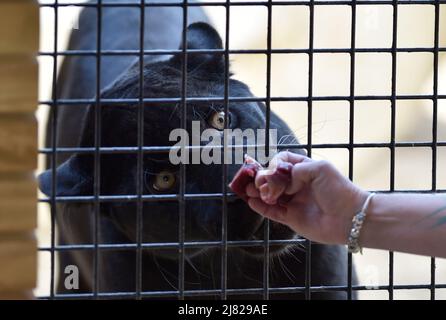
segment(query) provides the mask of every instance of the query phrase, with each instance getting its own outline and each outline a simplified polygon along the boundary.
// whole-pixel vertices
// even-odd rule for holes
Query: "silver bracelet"
[[[352,227],[348,239],[348,251],[352,253],[362,252],[362,249],[359,244],[359,238],[361,229],[367,214],[366,212],[368,208],[369,204],[371,200],[375,195],[375,193],[370,193],[367,198],[363,205],[361,210],[353,217],[352,222]]]

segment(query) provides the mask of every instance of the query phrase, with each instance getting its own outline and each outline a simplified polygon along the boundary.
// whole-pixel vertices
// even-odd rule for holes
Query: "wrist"
[[[363,225],[365,221],[371,200],[375,197],[375,193],[369,193],[360,210],[353,216],[352,221],[352,225],[349,233],[347,245],[348,245],[348,252],[353,253],[362,252],[362,247],[359,240],[361,233]]]
[[[353,211],[350,216],[350,221],[357,213],[363,209],[364,205],[371,193],[360,189],[359,188],[356,192],[356,195],[353,202],[353,207],[354,207]]]
[[[370,193],[358,188],[351,193],[351,198],[349,202],[348,200],[349,205],[345,209],[343,217],[344,222],[343,225],[341,239],[342,239],[341,244],[347,244],[352,227],[352,220],[357,213],[361,211]]]
[[[373,200],[369,207],[366,220],[363,227],[363,231],[361,235],[360,242],[362,246],[372,248],[382,249],[386,248],[385,239],[394,239],[390,241],[398,241],[396,234],[398,233],[398,226],[401,226],[401,221],[397,213],[399,210],[395,208],[391,209],[394,206],[398,207],[398,204],[394,204],[394,200],[391,195],[383,194],[378,194]]]

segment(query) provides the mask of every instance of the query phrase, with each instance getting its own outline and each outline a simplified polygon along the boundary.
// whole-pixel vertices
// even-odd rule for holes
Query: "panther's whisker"
[[[168,284],[169,285],[171,286],[173,290],[177,290],[177,287],[169,281],[168,277],[166,276],[164,272],[169,273],[169,272],[164,269],[159,263],[156,257],[156,255],[152,255],[153,259],[154,262],[161,274],[164,279]],[[173,276],[172,273],[171,276]]]
[[[279,263],[279,264],[281,268],[289,280],[293,282],[296,278],[288,268],[282,260],[280,255],[277,256]],[[288,248],[286,248],[284,252],[286,254],[288,254]]]

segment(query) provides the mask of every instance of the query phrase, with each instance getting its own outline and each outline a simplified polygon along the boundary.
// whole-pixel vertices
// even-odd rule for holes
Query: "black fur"
[[[187,95],[192,97],[224,96],[225,64],[223,54],[188,53]],[[144,66],[144,98],[169,98],[181,96],[182,54],[158,58],[147,55]],[[102,99],[139,98],[139,63],[134,57],[103,57],[101,77]],[[57,115],[57,147],[94,147],[95,127],[95,106],[61,106]],[[105,104],[101,106],[101,147],[137,146],[137,124],[138,104],[128,105]],[[57,196],[93,195],[94,182],[94,158],[89,154],[59,155],[57,161]],[[99,242],[103,244],[136,243],[136,204],[127,202],[109,202],[100,204]],[[135,249],[99,251],[99,292],[135,291]],[[60,244],[86,244],[94,241],[94,208],[92,204],[81,203],[57,204],[57,224]],[[136,176],[137,156],[126,154],[101,154],[100,195],[130,195],[136,193]],[[103,8],[103,49],[138,49],[139,9],[121,8]],[[215,241],[221,239],[222,200],[192,200],[186,202],[186,241]],[[148,8],[146,14],[146,29],[145,49],[176,49],[181,44],[181,8]],[[178,250],[173,249],[143,250],[143,291],[176,290],[178,282]],[[221,289],[221,250],[216,248],[186,250],[185,289]],[[228,288],[261,288],[263,277],[263,247],[228,248]],[[65,59],[58,83],[58,97],[66,99],[95,97],[95,58],[73,57]],[[143,242],[178,242],[178,202],[143,202]],[[174,144],[167,139],[172,129],[181,127],[181,105],[173,103],[147,103],[144,107],[144,146],[168,146]],[[347,285],[347,256],[345,248],[337,246],[312,245],[311,285]],[[295,245],[287,247],[271,246],[271,263],[270,287],[305,286],[305,252]],[[263,219],[240,200],[228,202],[228,240],[263,240]],[[187,193],[217,193],[222,191],[222,165],[186,165]],[[189,12],[188,49],[221,49],[222,42],[218,34],[208,23],[207,17],[198,7]],[[263,128],[265,123],[265,108],[263,104],[251,102],[229,103],[231,128]],[[79,250],[59,253],[59,270],[64,270],[66,265],[76,264],[81,272],[81,287],[77,292],[92,292],[94,272],[94,255],[92,251]],[[73,32],[69,50],[95,49],[96,17],[95,9],[86,8],[81,15],[80,30]],[[157,193],[151,187],[153,175],[165,169],[177,175],[179,167],[170,164],[166,154],[144,155],[144,194]],[[222,103],[199,102],[187,105],[187,124],[199,119],[202,129],[209,128],[207,118],[224,107]],[[270,239],[290,239],[296,236],[289,228],[271,222]],[[252,96],[247,85],[232,79],[228,82],[230,96],[247,97]],[[273,113],[270,127],[278,129],[278,137],[290,135],[290,128]],[[52,173],[49,169],[39,177],[41,190],[50,196],[52,188]],[[346,293],[333,291],[328,293],[314,293],[315,298],[346,298]],[[272,294],[273,298],[304,298],[302,293]],[[229,180],[236,173],[240,165],[228,165]],[[64,288],[63,281],[59,280],[58,293],[74,293]],[[51,141],[52,132],[49,124],[47,140]],[[241,296],[248,298],[262,298],[258,295]],[[169,194],[179,192],[176,186]]]

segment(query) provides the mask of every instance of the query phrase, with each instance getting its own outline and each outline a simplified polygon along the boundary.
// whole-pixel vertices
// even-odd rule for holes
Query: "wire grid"
[[[440,5],[446,4],[446,0],[362,0],[340,1],[327,0],[289,1],[251,1],[233,2],[229,1],[190,3],[186,0],[175,3],[169,2],[147,3],[143,0],[139,3],[104,3],[100,0],[95,3],[61,3],[57,0],[52,3],[40,3],[40,7],[54,8],[54,50],[42,52],[38,56],[53,57],[52,99],[39,103],[51,107],[52,147],[41,148],[38,152],[52,158],[52,197],[37,199],[42,203],[49,203],[51,208],[51,243],[49,247],[40,247],[39,251],[51,253],[51,279],[49,296],[41,297],[45,299],[82,298],[120,298],[173,297],[183,298],[204,295],[213,295],[226,299],[228,295],[245,294],[262,294],[264,299],[268,299],[271,293],[304,292],[306,299],[311,299],[312,292],[344,291],[348,292],[348,299],[352,299],[354,291],[369,290],[367,286],[352,284],[352,255],[348,254],[348,282],[346,286],[311,286],[311,242],[307,240],[269,240],[269,223],[266,223],[264,231],[265,240],[228,241],[227,236],[227,202],[236,196],[227,189],[228,176],[227,167],[223,165],[222,193],[204,194],[187,194],[185,189],[186,179],[184,163],[180,170],[180,192],[174,195],[143,195],[143,154],[168,153],[171,147],[145,147],[143,139],[144,134],[143,117],[145,103],[156,102],[173,102],[182,104],[182,127],[186,128],[186,103],[191,102],[224,102],[225,123],[228,124],[228,107],[230,102],[244,102],[253,101],[264,102],[266,106],[266,131],[270,124],[271,102],[302,101],[308,104],[307,144],[282,144],[279,149],[305,148],[311,157],[313,149],[347,149],[349,166],[348,177],[353,180],[354,150],[360,148],[388,148],[390,152],[390,188],[381,192],[395,192],[395,148],[414,147],[428,147],[432,149],[432,185],[429,191],[405,190],[401,192],[446,192],[437,188],[437,148],[446,146],[446,141],[438,141],[438,99],[446,99],[446,95],[439,94],[438,85],[439,53],[446,52],[446,47],[439,46],[440,22]],[[182,40],[185,44],[187,39],[188,13],[187,7],[216,6],[225,8],[225,30],[224,49],[203,50],[199,49],[161,50],[144,50],[144,28],[140,27],[139,50],[101,50],[102,8],[107,7],[131,7],[140,8],[141,27],[145,25],[145,7],[181,7],[183,11],[183,25]],[[181,97],[163,98],[143,98],[143,65],[145,55],[176,54],[183,54]],[[93,250],[95,255],[94,262],[94,287],[92,293],[70,294],[55,294],[55,253],[72,250]],[[97,9],[97,50],[58,50],[58,28],[59,20],[58,9],[65,6],[92,7]],[[64,56],[92,56],[96,58],[96,97],[91,99],[58,99],[56,95],[57,89],[57,59]],[[139,99],[101,99],[100,94],[101,56],[139,56]],[[223,53],[225,61],[225,85],[223,97],[187,97],[187,53]],[[90,196],[56,196],[56,156],[63,153],[83,153],[94,154],[94,194]],[[136,292],[102,293],[98,291],[98,271],[99,250],[121,250],[136,249]],[[263,6],[267,8],[267,49],[229,49],[230,10],[232,6]],[[95,147],[56,148],[58,105],[93,105],[95,118]],[[230,54],[266,54],[266,97],[229,97],[229,58]],[[273,49],[271,44],[272,12],[274,6],[307,6],[309,10],[309,40],[307,49]],[[138,104],[138,141],[136,147],[101,147],[101,104]],[[401,48],[397,46],[398,5],[418,4],[435,6],[434,47]],[[83,203],[94,203],[94,243],[78,245],[56,245],[56,203]],[[295,97],[271,96],[271,54],[307,54],[309,59],[308,82],[308,95]],[[137,203],[137,241],[133,244],[98,244],[100,204],[108,202],[125,202]],[[345,53],[350,55],[350,87],[348,96],[313,96],[313,56],[318,53]],[[356,8],[360,5],[390,5],[393,9],[392,48],[356,48]],[[275,288],[269,287],[269,249],[273,244],[304,243],[306,254],[304,286]],[[137,195],[100,196],[100,154],[137,153]],[[354,123],[355,101],[388,100],[391,104],[391,135],[389,143],[354,143]],[[191,248],[204,248],[209,247],[222,247],[221,274],[221,289],[209,290],[185,290],[184,285],[185,250]],[[314,48],[314,7],[342,5],[351,7],[351,39],[349,48]],[[222,201],[222,241],[185,242],[185,204],[187,200],[199,200],[218,199]],[[260,246],[264,247],[263,288],[243,289],[227,289],[227,251],[229,247]],[[312,143],[313,101],[349,101],[349,143]],[[433,94],[398,95],[396,90],[397,54],[401,52],[420,52],[433,54]],[[355,53],[390,53],[392,58],[391,95],[355,95]],[[398,100],[431,100],[433,105],[432,142],[396,142],[396,104]],[[142,243],[142,213],[143,203],[152,201],[177,201],[179,205],[179,241],[167,243]],[[178,290],[143,292],[142,287],[142,252],[146,249],[177,249],[179,257],[178,271],[179,275]],[[389,251],[389,283],[374,289],[388,291],[390,301],[394,296],[394,290],[405,289],[430,289],[430,299],[435,300],[436,289],[446,289],[446,284],[437,284],[435,277],[435,258],[431,258],[430,284],[394,285],[394,253]],[[269,136],[265,146],[268,151]],[[224,144],[223,152],[228,148]]]

